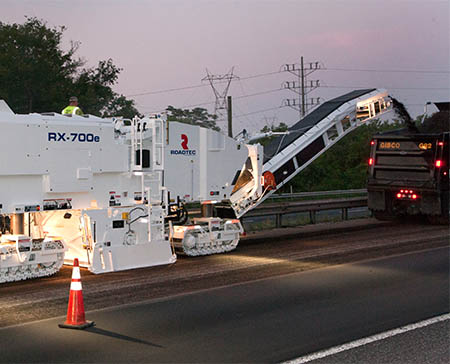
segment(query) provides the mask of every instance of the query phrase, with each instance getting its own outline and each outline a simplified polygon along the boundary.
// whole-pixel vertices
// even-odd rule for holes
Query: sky
[[[426,101],[450,101],[450,1],[426,0],[313,0],[238,0],[70,0],[0,0],[0,21],[7,23],[23,23],[26,16],[39,18],[47,22],[49,27],[65,25],[63,48],[68,49],[71,41],[81,42],[76,55],[86,60],[86,66],[95,67],[99,61],[111,58],[115,64],[123,69],[113,90],[135,100],[138,111],[146,113],[163,111],[169,104],[179,108],[203,107],[214,113],[214,93],[208,82],[202,81],[207,75],[207,68],[212,75],[226,75],[234,66],[234,74],[239,77],[232,80],[228,94],[233,98],[233,134],[245,128],[253,134],[264,126],[283,122],[290,126],[299,120],[299,111],[284,106],[284,99],[298,98],[294,91],[283,89],[283,82],[298,80],[294,75],[282,71],[285,64],[298,64],[302,55],[305,62],[319,62],[321,68],[308,76],[309,81],[319,80],[320,87],[312,91],[309,96],[322,102],[359,88],[383,88],[404,104],[414,117],[423,113]],[[226,120],[218,122],[221,129],[226,129]],[[225,83],[215,85],[221,93]]]

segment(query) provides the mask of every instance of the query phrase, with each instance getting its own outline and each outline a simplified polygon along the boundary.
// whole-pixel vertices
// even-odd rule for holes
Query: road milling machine
[[[264,152],[259,144],[251,145],[218,132],[193,125],[167,121],[163,114],[129,120],[121,118],[101,118],[91,115],[63,115],[56,113],[15,114],[4,101],[0,101],[0,283],[52,275],[64,264],[71,264],[75,257],[94,274],[175,263],[177,253],[193,256],[227,252],[236,248],[243,229],[239,219],[293,177],[337,141],[361,124],[390,110],[390,99],[384,90],[369,89],[356,91],[326,102],[272,142]],[[189,219],[184,203],[201,202],[201,217]]]

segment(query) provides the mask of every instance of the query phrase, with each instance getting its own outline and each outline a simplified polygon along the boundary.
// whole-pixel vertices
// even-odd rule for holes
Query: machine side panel
[[[166,168],[164,176],[165,180],[165,185],[169,190],[172,197],[178,196],[187,201],[212,200],[220,200],[229,198],[231,194],[233,178],[243,167],[248,156],[248,150],[246,146],[223,134],[206,128],[175,122],[169,122],[169,143],[166,147],[166,155],[165,160]]]
[[[233,189],[232,181],[237,172],[243,168],[249,153],[247,147],[238,143],[233,139],[228,137],[223,134],[208,130],[208,138],[207,161],[206,169],[208,172],[208,183],[206,193],[203,198],[210,199],[216,199],[220,200],[229,198]]]
[[[200,156],[201,151],[200,146],[200,142],[199,127],[175,122],[169,122],[169,143],[165,149],[165,160],[166,168],[164,174],[164,184],[169,190],[172,197],[178,196],[187,201],[194,201],[199,200]]]
[[[124,141],[115,138],[113,123],[93,121],[59,116],[47,117],[38,114],[20,115],[1,113],[0,121],[0,213],[9,213],[17,211],[22,206],[37,206],[41,209],[47,208],[49,203],[65,202],[70,201],[72,208],[79,208],[93,206],[100,208],[110,206],[112,194],[115,204],[134,204],[134,197],[141,189],[141,177],[129,175],[130,149]]]
[[[39,175],[46,172],[45,166],[42,162],[43,152],[44,128],[37,124],[31,123],[26,124],[12,123],[0,123],[1,130],[0,135],[0,175]]]

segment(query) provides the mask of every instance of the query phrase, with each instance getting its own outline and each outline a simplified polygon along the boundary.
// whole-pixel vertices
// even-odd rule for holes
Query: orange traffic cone
[[[74,261],[72,274],[72,278],[70,290],[69,302],[66,321],[62,324],[57,325],[61,328],[84,329],[94,325],[94,322],[85,320],[85,315],[83,299],[82,290],[79,262],[77,258],[75,258]]]

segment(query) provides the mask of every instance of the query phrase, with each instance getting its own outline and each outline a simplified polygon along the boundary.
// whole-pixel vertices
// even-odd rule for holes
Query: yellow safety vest
[[[66,108],[62,110],[62,114],[80,115],[83,115],[83,113],[81,109],[77,106],[67,106]]]

